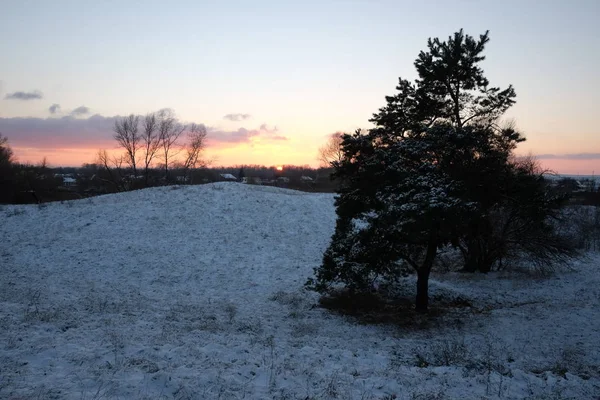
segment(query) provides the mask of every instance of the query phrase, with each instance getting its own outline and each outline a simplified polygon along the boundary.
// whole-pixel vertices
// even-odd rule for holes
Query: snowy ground
[[[543,280],[525,276],[434,274],[430,293],[434,299],[462,297],[474,304],[439,319],[435,328],[368,326],[315,306],[317,294],[302,291],[303,283],[319,263],[334,227],[333,196],[230,183],[187,187],[166,187],[41,206],[3,206],[0,211],[0,399],[387,399],[564,399],[600,399],[600,257],[592,256],[575,264],[574,269]]]

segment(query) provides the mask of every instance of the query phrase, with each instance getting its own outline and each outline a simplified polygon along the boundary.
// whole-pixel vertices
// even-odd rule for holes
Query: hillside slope
[[[432,296],[468,298],[474,305],[436,328],[417,330],[412,327],[366,326],[314,306],[318,296],[302,290],[303,283],[317,265],[333,231],[335,220],[332,194],[312,194],[267,187],[223,183],[198,186],[155,188],[77,201],[36,206],[4,206],[0,213],[0,398],[110,399],[115,398],[265,399],[480,398],[597,398],[599,394],[600,277],[596,257],[576,264],[573,271],[542,280],[521,276],[513,278],[497,274],[475,277],[449,273],[432,281]]]

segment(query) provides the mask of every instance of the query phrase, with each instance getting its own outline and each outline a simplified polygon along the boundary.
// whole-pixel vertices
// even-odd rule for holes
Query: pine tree
[[[8,143],[8,138],[3,136],[0,132],[0,167],[8,167],[13,161],[13,152]]]
[[[428,310],[428,280],[438,249],[447,245],[462,246],[467,261],[482,262],[482,251],[475,251],[493,234],[489,212],[497,207],[515,175],[515,167],[511,160],[512,151],[524,138],[512,126],[498,127],[497,121],[515,101],[515,92],[511,85],[505,89],[490,86],[479,65],[485,58],[482,54],[489,39],[488,32],[475,39],[461,30],[444,41],[429,38],[426,51],[421,52],[414,64],[419,77],[414,83],[400,78],[396,95],[386,97],[387,103],[372,119],[376,127],[365,133],[360,131],[343,137],[342,146],[344,157],[336,166],[334,174],[343,183],[336,199],[337,224],[331,243],[324,255],[322,267],[315,269],[315,278],[309,279],[308,286],[319,291],[326,291],[333,283],[342,283],[354,290],[368,290],[377,279],[393,281],[412,269],[418,274],[416,309],[423,312]]]
[[[13,156],[13,152],[8,142],[8,139],[0,133],[0,203],[9,202],[13,201],[15,192],[14,171],[13,165],[14,161]]]

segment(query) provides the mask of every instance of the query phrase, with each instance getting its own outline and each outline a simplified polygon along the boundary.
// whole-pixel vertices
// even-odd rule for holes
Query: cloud
[[[600,159],[600,153],[571,153],[569,154],[549,154],[533,155],[538,159],[555,159],[576,160],[595,160]]]
[[[226,131],[213,128],[209,128],[207,139],[210,143],[224,145],[232,145],[245,143],[249,143],[257,139],[264,141],[286,141],[288,138],[280,134],[277,127],[269,128],[266,124],[262,124],[258,129],[254,129],[240,128],[234,131]]]
[[[73,116],[78,116],[85,115],[90,113],[90,109],[89,108],[84,106],[81,106],[77,108],[73,110],[72,110],[70,114]]]
[[[48,110],[51,114],[55,114],[60,111],[61,108],[59,104],[55,103],[51,105]]]
[[[239,121],[246,120],[252,117],[251,116],[250,114],[235,113],[231,113],[233,114],[228,114],[223,117],[224,119],[232,121]]]
[[[115,148],[112,129],[117,117],[106,117],[99,115],[93,115],[87,118],[75,118],[71,115],[58,118],[38,118],[28,117],[0,118],[0,131],[9,138],[12,147],[47,149],[60,148]]]
[[[73,115],[58,117],[40,118],[26,117],[0,118],[0,131],[9,138],[11,144],[14,148],[45,149],[78,149],[101,148],[112,149],[117,147],[113,137],[113,128],[118,116],[109,117],[97,114],[89,116],[77,118]],[[263,143],[270,142],[281,142],[289,139],[275,127],[270,127],[266,124],[262,124],[258,128],[252,129],[242,127],[236,130],[228,131],[216,128],[207,127],[207,139],[209,146],[220,147],[234,147],[241,144],[249,144],[259,141]],[[60,106],[56,104],[55,112],[60,111]]]
[[[32,100],[43,99],[43,95],[41,91],[36,90],[32,92],[27,92],[19,91],[12,93],[7,94],[4,99],[18,100],[27,101]]]

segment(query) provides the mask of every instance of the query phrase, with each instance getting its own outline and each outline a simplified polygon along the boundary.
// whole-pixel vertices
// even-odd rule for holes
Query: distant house
[[[277,182],[282,183],[289,183],[290,179],[287,177],[278,177],[277,180]]]
[[[250,184],[261,185],[263,182],[260,177],[244,177],[241,179],[241,183]]]
[[[302,182],[313,182],[313,178],[312,178],[308,176],[301,176],[301,178],[300,178]]]
[[[77,186],[77,180],[69,176],[63,176],[62,178],[64,187],[73,187]]]
[[[175,179],[176,182],[180,184],[182,184],[189,183],[190,179],[188,176],[176,176]]]
[[[225,174],[220,174],[220,176],[223,180],[228,181],[237,181],[237,178],[231,174],[227,173]]]

